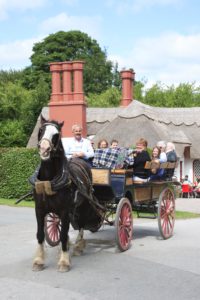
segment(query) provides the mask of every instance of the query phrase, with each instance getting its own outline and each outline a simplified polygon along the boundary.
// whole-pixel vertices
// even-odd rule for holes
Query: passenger
[[[175,146],[172,142],[168,142],[166,146],[166,150],[167,162],[177,162],[177,155],[175,151]],[[174,173],[174,168],[170,169],[166,169],[165,172],[166,179],[171,179],[173,177]]]
[[[99,141],[97,147],[99,149],[103,149],[108,148],[108,141],[105,139],[103,139]]]
[[[157,142],[157,147],[159,147],[161,151],[159,160],[161,164],[162,163],[167,162],[167,157],[165,151],[166,147],[166,143],[164,141],[161,141]]]
[[[151,161],[151,159],[148,152],[147,151],[147,144],[148,144],[146,140],[142,138],[140,138],[136,143],[136,148],[134,152],[133,174],[133,179],[134,181],[147,182],[147,180],[149,176],[149,170],[145,169],[145,165],[146,161]]]
[[[167,157],[165,152],[166,144],[164,141],[159,141],[158,143],[157,141],[157,146],[160,150],[159,162],[162,163],[168,162],[167,161]],[[159,169],[156,175],[154,176],[152,175],[150,179],[151,180],[158,180],[165,179],[164,172],[165,174],[165,170],[163,169]]]
[[[82,128],[80,125],[76,124],[72,126],[72,129],[73,137],[69,138],[62,138],[63,145],[66,157],[69,159],[73,157],[76,157],[81,158],[87,161],[93,157],[94,157],[94,151],[92,147],[91,143],[92,142],[87,139],[82,137]]]
[[[114,139],[111,141],[111,143],[110,148],[117,149],[118,149],[118,141]]]
[[[152,155],[151,159],[154,163],[155,162],[159,163],[160,161],[159,162],[160,156],[160,151],[161,153],[160,147],[159,149],[156,145],[152,150]],[[157,174],[157,173],[159,169],[151,169],[151,173],[153,174]]]

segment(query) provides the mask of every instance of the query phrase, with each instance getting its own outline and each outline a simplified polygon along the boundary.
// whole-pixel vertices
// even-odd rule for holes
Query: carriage
[[[99,230],[103,223],[115,226],[116,243],[120,251],[126,251],[130,246],[133,234],[133,223],[132,212],[136,211],[139,217],[146,216],[153,218],[158,218],[158,224],[161,235],[164,239],[171,237],[173,232],[175,217],[175,184],[172,180],[167,181],[151,182],[133,182],[132,170],[126,169],[112,168],[110,167],[90,168],[87,162],[80,158],[73,158],[67,161],[62,143],[61,136],[61,130],[63,123],[42,119],[42,125],[38,133],[38,144],[40,159],[40,164],[29,180],[33,187],[33,197],[35,201],[35,208],[37,224],[37,238],[38,242],[37,249],[33,263],[33,271],[39,271],[44,268],[45,258],[44,239],[53,247],[61,243],[61,250],[58,262],[58,271],[65,272],[71,269],[71,259],[69,237],[69,229],[70,225],[79,232],[73,247],[73,255],[80,255],[85,247],[84,230],[89,230],[94,233]],[[175,167],[168,163],[162,168],[170,168]],[[152,168],[150,161],[145,168]],[[110,159],[112,160],[116,157],[111,153]],[[125,158],[118,153],[118,159]],[[128,153],[124,150],[123,155]]]
[[[117,246],[120,251],[125,251],[130,247],[133,234],[133,216],[132,212],[136,212],[138,218],[157,218],[159,231],[162,238],[166,239],[170,238],[173,234],[175,218],[175,209],[176,187],[179,183],[171,180],[166,181],[133,182],[132,175],[132,170],[128,169],[114,169],[92,168],[93,186],[93,198],[95,199],[93,203],[90,204],[94,206],[94,214],[100,215],[101,219],[97,218],[93,224],[86,224],[86,229],[92,232],[98,231],[103,224],[114,225],[115,227],[115,238]],[[56,246],[59,242],[60,230],[60,220],[55,214],[51,213],[46,216],[45,227],[45,235],[47,243],[52,246]],[[161,167],[166,168],[171,168],[175,167],[175,163],[166,163]],[[146,168],[151,168],[151,163],[147,163]],[[73,226],[73,218],[71,221],[73,227],[76,229],[76,226]]]

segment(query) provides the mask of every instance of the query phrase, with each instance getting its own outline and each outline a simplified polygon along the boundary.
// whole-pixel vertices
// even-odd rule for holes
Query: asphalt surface
[[[46,254],[46,268],[40,272],[33,272],[31,266],[36,247],[36,225],[34,209],[17,207],[13,208],[5,206],[0,206],[0,234],[1,238],[0,253],[0,298],[4,300],[12,299],[19,300],[47,300],[57,299],[64,300],[130,300],[161,300],[200,300],[200,218],[175,221],[174,236],[167,240],[162,240],[158,230],[157,220],[146,220],[138,219],[134,220],[134,231],[132,245],[128,251],[121,253],[116,248],[114,227],[103,226],[98,233],[93,234],[88,231],[84,232],[87,245],[82,257],[72,257],[72,269],[67,273],[59,273],[56,266],[60,247],[53,248],[47,245],[45,246]],[[176,210],[199,212],[200,198],[194,199],[176,199]],[[70,237],[73,242],[76,235],[76,231],[70,230]]]
[[[177,198],[176,201],[176,210],[181,211],[186,211],[196,213],[200,213],[200,198]]]

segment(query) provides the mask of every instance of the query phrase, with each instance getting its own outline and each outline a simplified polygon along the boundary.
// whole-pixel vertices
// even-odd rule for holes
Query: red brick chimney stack
[[[87,136],[86,115],[86,103],[84,98],[83,85],[83,71],[84,61],[73,61],[71,62],[66,62],[50,63],[50,70],[52,74],[52,92],[50,101],[48,105],[49,107],[49,118],[52,120],[56,120],[60,122],[64,121],[64,125],[62,129],[62,137],[68,137],[72,136],[71,128],[73,124],[78,124],[82,126],[83,130],[83,136]]]
[[[132,101],[134,97],[133,96],[133,82],[135,78],[135,73],[134,71],[130,69],[131,70],[124,70],[120,72],[122,80],[122,97],[121,101],[120,106],[128,106]]]
[[[55,102],[60,101],[62,97],[61,94],[61,81],[60,74],[62,67],[63,66],[59,63],[51,63],[50,66],[50,70],[52,74],[52,88],[51,101]]]
[[[71,62],[63,62],[62,65],[62,71],[63,89],[63,101],[71,101],[73,100],[72,91],[72,67],[73,67]]]

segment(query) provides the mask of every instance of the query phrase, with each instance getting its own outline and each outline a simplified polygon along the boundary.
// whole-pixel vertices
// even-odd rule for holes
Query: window
[[[194,160],[193,165],[194,179],[196,178],[200,178],[200,160]]]

